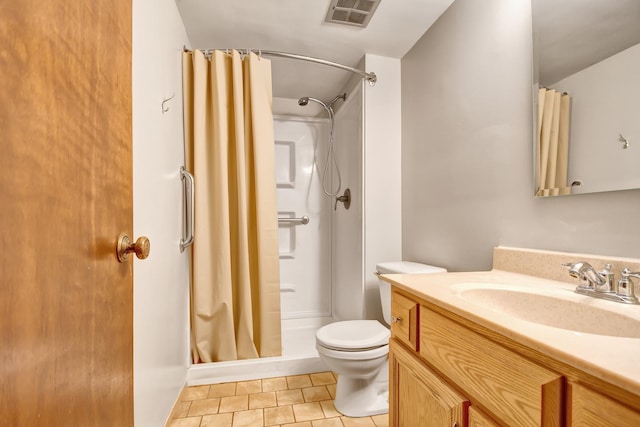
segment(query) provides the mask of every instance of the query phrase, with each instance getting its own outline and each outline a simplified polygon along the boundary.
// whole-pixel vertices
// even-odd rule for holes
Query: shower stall
[[[363,245],[363,111],[364,107],[363,84],[359,82],[347,95],[345,100],[335,103],[333,155],[339,167],[339,177],[342,191],[349,187],[353,200],[348,210],[332,196],[325,195],[326,189],[337,189],[338,174],[331,164],[325,168],[327,161],[331,162],[330,141],[331,126],[327,109],[317,117],[302,116],[307,111],[302,100],[299,107],[300,115],[274,115],[274,125],[280,271],[280,291],[282,330],[282,356],[192,365],[188,370],[186,382],[190,385],[205,384],[301,374],[326,370],[319,358],[315,346],[315,333],[318,328],[333,321],[363,318],[365,297]],[[326,168],[327,174],[323,188],[323,172]]]

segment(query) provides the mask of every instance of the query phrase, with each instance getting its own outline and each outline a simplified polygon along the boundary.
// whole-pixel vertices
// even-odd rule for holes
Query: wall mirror
[[[534,63],[534,131],[536,196],[566,195],[640,188],[640,0],[532,0]]]

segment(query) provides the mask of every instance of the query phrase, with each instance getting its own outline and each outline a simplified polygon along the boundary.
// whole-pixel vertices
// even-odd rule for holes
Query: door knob
[[[127,260],[131,252],[135,253],[138,259],[145,259],[148,257],[150,250],[150,243],[148,238],[144,236],[138,238],[135,243],[132,243],[126,233],[121,233],[118,237],[117,245],[116,249],[118,261],[121,263]]]

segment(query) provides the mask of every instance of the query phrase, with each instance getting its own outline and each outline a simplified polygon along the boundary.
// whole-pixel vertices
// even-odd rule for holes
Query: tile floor
[[[183,391],[175,407],[166,427],[261,427],[268,426],[293,427],[388,427],[388,414],[361,418],[352,418],[343,416],[334,408],[333,399],[335,397],[336,377],[330,372],[317,373],[239,382],[187,387]]]

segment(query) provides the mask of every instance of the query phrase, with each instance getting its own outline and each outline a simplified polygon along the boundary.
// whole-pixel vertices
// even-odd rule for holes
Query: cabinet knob
[[[400,323],[402,321],[402,317],[398,316],[391,315],[391,323]]]

